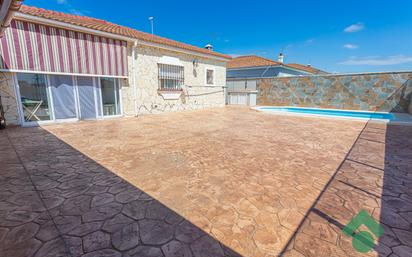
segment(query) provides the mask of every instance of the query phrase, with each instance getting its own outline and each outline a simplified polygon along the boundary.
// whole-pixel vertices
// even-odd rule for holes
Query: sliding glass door
[[[69,119],[77,119],[77,112],[75,96],[75,88],[73,82],[73,76],[53,75],[49,75],[49,85],[50,85],[53,104],[54,118],[58,120]]]
[[[78,119],[96,119],[100,117],[116,116],[121,114],[120,79],[112,78],[97,78],[81,76],[55,75],[50,75],[27,73],[17,73],[17,86],[20,97],[20,108],[23,118],[23,123],[35,123],[49,121],[60,121]]]
[[[103,115],[106,116],[110,116],[119,115],[121,114],[120,107],[120,90],[119,79],[109,78],[100,78],[101,94],[102,99]]]
[[[52,120],[52,113],[50,101],[50,96],[46,80],[46,76],[41,74],[17,73],[17,79],[19,87],[20,101],[20,105],[23,117],[23,122],[38,122],[43,121]]]
[[[95,119],[99,116],[98,113],[98,102],[97,91],[97,87],[95,87],[94,78],[90,77],[77,77],[77,86],[78,90],[79,100],[80,119]]]

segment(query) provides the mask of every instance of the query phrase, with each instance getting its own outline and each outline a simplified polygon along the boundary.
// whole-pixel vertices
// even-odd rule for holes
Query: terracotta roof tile
[[[323,74],[328,72],[326,72],[321,70],[307,65],[305,65],[294,63],[289,63],[291,64],[287,64],[287,66],[296,69],[301,70],[314,74]]]
[[[147,33],[99,19],[83,16],[74,15],[30,6],[22,5],[19,12],[28,15],[49,19],[74,25],[109,33],[115,34],[144,41],[178,48],[223,58],[230,59],[230,56],[205,49],[176,41],[158,36]]]
[[[227,64],[227,68],[233,68],[231,69],[240,68],[252,67],[267,66],[275,66],[280,65],[284,66],[310,73],[314,74],[327,73],[323,71],[309,66],[294,63],[292,64],[286,64],[269,59],[254,55],[249,55],[247,56],[241,56],[233,58]]]
[[[251,67],[266,66],[277,65],[281,65],[281,63],[268,59],[254,55],[250,55],[248,56],[241,56],[233,58],[227,64],[227,68],[238,68]]]

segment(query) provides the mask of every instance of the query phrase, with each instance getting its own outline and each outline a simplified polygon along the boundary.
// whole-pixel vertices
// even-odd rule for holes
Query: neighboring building
[[[227,96],[226,100],[228,104],[252,105],[252,106],[256,104],[256,95],[257,93],[256,80],[260,78],[285,77],[294,76],[299,76],[319,74],[327,74],[324,71],[314,68],[309,65],[293,64],[283,64],[284,57],[282,53],[278,57],[278,61],[273,61],[273,60],[253,55],[236,57],[227,63]]]
[[[127,115],[136,115],[225,105],[224,91],[226,80],[226,62],[230,60],[229,56],[214,52],[209,44],[207,49],[196,47],[94,18],[72,15],[23,5],[15,15],[0,42],[0,92],[8,124],[18,124],[25,125],[85,119],[95,119]]]
[[[277,61],[253,55],[236,57],[229,61],[227,65],[227,79],[238,78],[266,78],[275,77],[296,76],[303,75],[322,74],[326,74],[326,72],[320,70],[312,67],[310,65],[292,64],[283,64],[283,56],[284,55],[280,54]]]
[[[289,68],[292,68],[300,71],[309,73],[311,75],[323,75],[328,74],[328,73],[322,70],[315,68],[310,65],[305,65],[294,63],[289,63],[285,65]],[[307,74],[301,74],[304,75],[309,75]]]

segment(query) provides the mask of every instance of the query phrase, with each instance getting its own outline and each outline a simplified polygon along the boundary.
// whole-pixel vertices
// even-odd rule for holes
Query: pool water
[[[299,114],[320,115],[330,116],[347,117],[353,118],[370,119],[392,120],[396,117],[391,113],[375,112],[353,111],[347,110],[341,110],[319,109],[311,108],[289,107],[259,107],[258,110],[269,112],[278,112],[295,113]]]

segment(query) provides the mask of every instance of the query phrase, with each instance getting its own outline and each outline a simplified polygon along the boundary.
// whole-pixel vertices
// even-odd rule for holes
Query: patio
[[[355,121],[272,115],[241,108],[228,107],[213,109],[128,118],[51,125],[40,128],[16,128],[0,131],[0,255],[5,257],[34,256],[128,256],[135,257],[154,256],[216,257],[223,256],[390,256],[410,256],[412,249],[412,127],[371,124]],[[376,242],[375,250],[365,254],[357,253],[351,245],[352,239],[340,231],[362,208],[383,224],[386,233]]]

